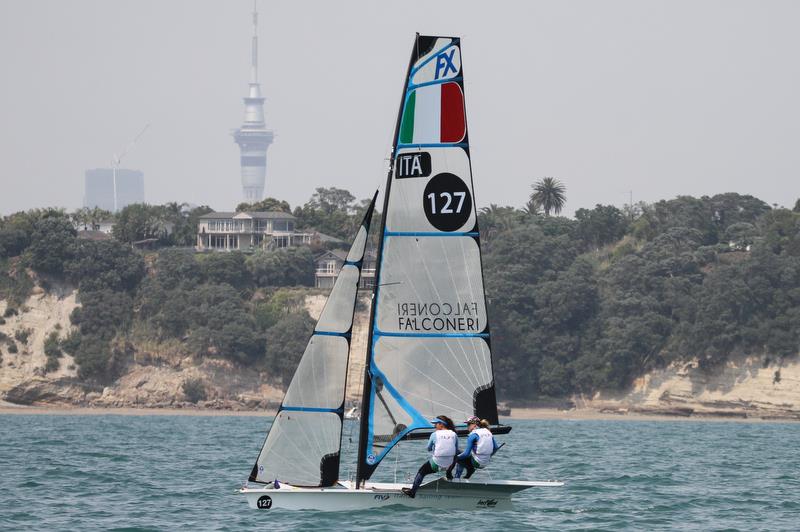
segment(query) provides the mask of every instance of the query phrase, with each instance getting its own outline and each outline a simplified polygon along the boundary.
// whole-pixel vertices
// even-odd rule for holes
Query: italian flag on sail
[[[444,83],[417,88],[410,93],[406,100],[401,123],[400,134],[400,143],[405,144],[434,143],[458,143],[464,138],[466,125],[465,118],[463,93],[459,85],[454,82]]]

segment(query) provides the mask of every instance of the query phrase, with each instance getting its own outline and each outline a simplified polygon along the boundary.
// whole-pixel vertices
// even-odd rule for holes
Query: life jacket
[[[475,444],[471,454],[475,461],[479,463],[481,467],[485,467],[490,461],[494,449],[493,436],[490,430],[486,428],[478,428],[473,431],[478,435],[478,440]]]
[[[441,468],[448,468],[453,462],[456,454],[457,444],[457,437],[456,433],[450,430],[437,430],[434,432],[435,440],[432,460]]]

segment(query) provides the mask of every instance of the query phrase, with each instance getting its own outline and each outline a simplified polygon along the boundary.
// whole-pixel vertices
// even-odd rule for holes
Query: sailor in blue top
[[[471,416],[466,422],[470,433],[468,437],[464,451],[456,457],[456,472],[455,477],[460,479],[465,467],[467,471],[465,478],[469,479],[477,468],[483,468],[487,466],[490,461],[492,456],[496,453],[499,447],[489,428],[489,423],[485,420],[481,420],[475,416]]]
[[[429,474],[442,470],[447,471],[447,477],[451,478],[451,471],[455,457],[458,453],[458,437],[454,430],[454,424],[448,416],[439,416],[430,422],[437,428],[430,436],[427,450],[433,454],[430,459],[424,463],[417,473],[411,488],[403,487],[402,492],[414,499],[417,490],[421,484],[424,477]]]

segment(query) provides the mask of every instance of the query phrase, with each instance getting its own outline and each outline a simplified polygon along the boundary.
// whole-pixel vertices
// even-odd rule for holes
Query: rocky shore
[[[70,330],[69,314],[78,305],[75,292],[68,290],[45,292],[37,289],[26,302],[24,312],[5,318],[0,329],[7,339],[16,336],[17,352],[12,354],[3,346],[0,368],[0,400],[7,404],[42,408],[119,409],[181,411],[274,412],[283,397],[282,389],[273,385],[270,374],[221,359],[195,360],[169,345],[139,345],[123,376],[107,386],[92,385],[79,381],[72,357],[64,355],[57,370],[45,373],[44,341],[54,331],[63,336]],[[772,360],[765,356],[746,356],[742,355],[711,371],[701,369],[697,362],[675,364],[640,377],[628,392],[617,394],[599,393],[592,397],[578,396],[554,402],[531,404],[522,403],[512,404],[511,417],[546,418],[659,417],[705,419],[777,420],[800,421],[800,360]],[[358,383],[363,371],[367,327],[366,316],[357,316],[354,325],[349,379],[348,400],[356,399],[360,393]],[[313,318],[322,310],[324,298],[312,295],[305,304]],[[0,300],[0,316],[5,309],[5,302]],[[16,331],[28,331],[23,338]]]

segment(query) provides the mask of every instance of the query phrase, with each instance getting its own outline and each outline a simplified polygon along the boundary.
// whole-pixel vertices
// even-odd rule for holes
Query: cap
[[[446,426],[447,426],[447,423],[444,421],[438,418],[435,418],[429,421],[432,425],[437,425],[435,424],[440,423]]]
[[[467,424],[474,424],[479,425],[481,420],[476,416],[471,416],[464,422]]]

